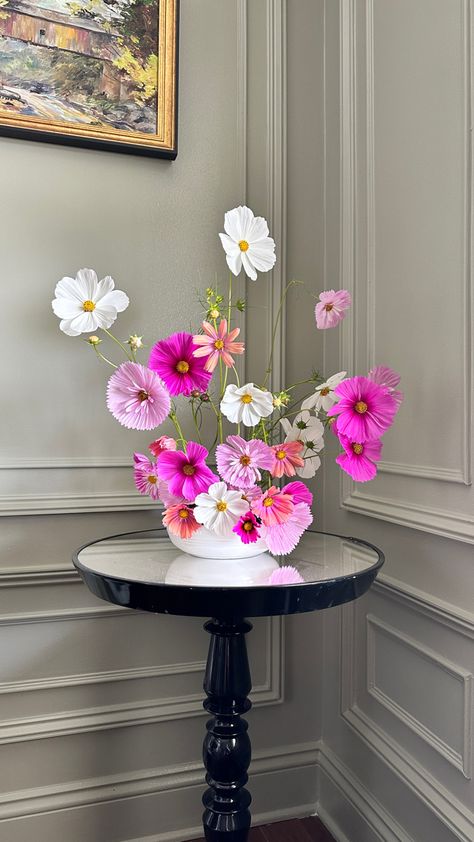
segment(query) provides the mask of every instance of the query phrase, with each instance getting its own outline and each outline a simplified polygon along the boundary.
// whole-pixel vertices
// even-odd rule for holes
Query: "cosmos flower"
[[[273,476],[279,478],[283,476],[294,476],[296,472],[295,467],[303,468],[305,464],[301,454],[305,448],[304,442],[296,441],[292,441],[273,446],[272,445],[273,461],[270,471]]]
[[[293,424],[287,419],[281,418],[280,422],[286,434],[285,442],[294,441],[301,441],[304,445],[304,449],[301,454],[304,461],[304,467],[296,467],[296,474],[305,479],[313,477],[320,466],[321,462],[320,458],[318,454],[324,448],[324,427],[321,421],[317,417],[310,414],[308,410],[303,410],[294,419]]]
[[[381,365],[372,368],[367,375],[368,379],[388,389],[389,393],[393,396],[397,404],[397,408],[399,408],[403,400],[403,393],[396,388],[400,381],[400,375],[389,367]]]
[[[181,502],[167,508],[164,513],[162,521],[164,526],[166,526],[171,533],[185,539],[191,538],[194,533],[201,528],[201,525],[196,521],[193,510],[190,506]]]
[[[259,422],[261,418],[267,418],[273,411],[273,397],[271,393],[265,390],[261,390],[252,383],[239,387],[233,384],[228,385],[225,391],[220,407],[223,414],[228,420],[234,423],[242,423],[246,426],[254,426]]]
[[[207,493],[201,493],[196,496],[194,513],[196,520],[210,530],[221,536],[228,536],[232,534],[233,528],[242,515],[248,510],[248,502],[243,500],[240,491],[233,491],[228,488],[225,482],[216,482],[209,486]]]
[[[397,409],[397,402],[385,387],[381,386],[365,377],[358,376],[345,380],[335,388],[339,401],[328,412],[329,416],[338,415],[337,426],[338,436],[345,435],[353,442],[363,443],[368,440],[378,439],[392,425]]]
[[[218,479],[204,462],[209,453],[202,445],[189,441],[186,448],[186,452],[169,450],[160,454],[157,463],[158,476],[167,482],[170,492],[180,498],[190,501],[194,501],[197,494],[207,491],[208,487]]]
[[[292,497],[294,503],[304,502],[311,506],[313,502],[313,495],[306,485],[299,481],[292,481],[284,486],[284,492]]]
[[[351,306],[351,296],[349,292],[345,290],[333,291],[335,290],[323,291],[319,296],[319,301],[316,305],[315,310],[315,315],[317,327],[319,329],[333,328],[345,317],[347,309]]]
[[[234,275],[238,275],[243,267],[248,277],[254,282],[257,278],[257,271],[264,272],[271,270],[276,262],[275,247],[274,241],[269,235],[269,230],[266,220],[261,217],[255,217],[252,211],[245,206],[239,206],[225,214],[224,228],[226,233],[219,235],[226,254],[226,258],[229,268]]]
[[[303,578],[296,568],[291,566],[283,566],[274,571],[273,571],[268,581],[268,584],[273,585],[278,585],[299,584],[304,582]]]
[[[277,555],[286,555],[295,548],[306,529],[311,525],[313,518],[311,511],[306,503],[300,502],[293,506],[288,518],[284,523],[278,523],[272,524],[266,528],[264,536],[265,540],[270,551]]]
[[[216,451],[217,467],[220,475],[228,484],[240,489],[250,488],[261,480],[260,469],[270,470],[273,463],[272,449],[260,439],[254,439],[247,441],[237,435],[227,437],[226,442],[217,446]]]
[[[271,526],[287,522],[294,507],[292,498],[274,486],[272,486],[258,498],[252,502],[252,510],[265,526]]]
[[[197,347],[194,343],[193,336],[185,332],[177,332],[158,342],[152,347],[148,364],[151,369],[157,372],[164,382],[173,397],[181,394],[188,395],[194,390],[205,392],[209,384],[212,374],[206,370],[203,360],[195,358],[194,353]]]
[[[159,426],[169,414],[170,408],[170,397],[160,378],[152,371],[137,363],[124,362],[109,379],[107,387],[107,407],[116,419],[124,426],[131,429],[144,430],[151,430]]]
[[[238,534],[244,544],[255,543],[258,539],[260,535],[259,524],[254,514],[249,510],[246,514],[242,515],[237,523],[233,528],[233,532]]]
[[[134,474],[135,484],[138,490],[141,494],[150,496],[153,500],[159,500],[167,506],[180,502],[180,498],[170,493],[166,482],[158,477],[156,465],[146,455],[139,453],[134,453]]]
[[[245,348],[244,343],[234,341],[240,332],[240,328],[235,328],[227,334],[227,319],[222,319],[217,330],[208,321],[203,321],[202,326],[205,334],[193,335],[194,344],[198,346],[193,353],[195,357],[207,357],[205,364],[206,371],[213,372],[217,365],[220,359],[227,367],[231,368],[234,364],[234,360],[231,354],[243,354]]]
[[[376,476],[377,470],[376,463],[380,460],[382,448],[382,442],[379,440],[368,440],[363,443],[353,442],[344,435],[340,435],[339,438],[344,450],[336,459],[337,464],[357,482],[365,482],[371,480]]]
[[[129,303],[129,297],[123,292],[115,289],[115,281],[108,275],[99,282],[96,272],[90,269],[82,269],[77,272],[76,278],[64,277],[57,284],[55,290],[55,298],[52,302],[53,312],[61,319],[60,329],[69,336],[77,336],[85,332],[91,333],[98,328],[108,329],[116,319],[118,312],[124,311]]]
[[[326,382],[316,387],[314,394],[304,400],[301,405],[302,410],[313,410],[317,414],[321,408],[326,412],[336,403],[338,399],[334,392],[335,387],[341,383],[346,376],[347,372],[343,371],[329,377]]]
[[[167,450],[173,450],[173,451],[177,449],[177,443],[175,439],[169,436],[163,435],[149,445],[149,449],[152,454],[157,458],[163,452]]]

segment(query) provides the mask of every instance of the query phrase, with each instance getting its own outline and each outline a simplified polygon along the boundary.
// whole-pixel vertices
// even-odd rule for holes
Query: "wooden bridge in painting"
[[[123,83],[122,75],[111,63],[119,56],[118,33],[104,29],[95,21],[61,13],[36,5],[21,2],[10,5],[3,6],[0,18],[0,37],[5,37],[53,50],[60,50],[100,60],[103,64],[101,91],[121,98]]]

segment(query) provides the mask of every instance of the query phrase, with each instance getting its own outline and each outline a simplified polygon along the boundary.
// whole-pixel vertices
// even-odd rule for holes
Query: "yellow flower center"
[[[247,466],[250,464],[251,460],[250,456],[246,455],[242,455],[239,460],[241,465],[246,467]]]
[[[176,365],[176,371],[183,374],[188,372],[189,370],[189,363],[184,360],[180,360]]]
[[[156,475],[148,475],[147,479],[150,484],[155,484],[157,483],[157,479]]]
[[[328,312],[329,312],[333,309],[334,305],[332,304],[326,304],[324,309]]]
[[[149,394],[144,390],[140,390],[137,395],[139,401],[142,402],[148,400],[149,396]]]
[[[353,452],[357,455],[361,455],[362,454],[364,449],[363,445],[358,443],[354,443],[353,445],[352,443],[352,448]]]
[[[241,402],[245,404],[250,404],[253,400],[252,396],[249,394],[244,394],[241,398]]]
[[[243,525],[243,527],[244,531],[249,532],[253,530],[253,523],[250,521],[245,521]]]
[[[274,501],[272,497],[268,497],[264,499],[263,504],[265,507],[269,507],[273,505]]]
[[[239,247],[242,252],[246,252],[249,248],[249,243],[245,240],[241,240],[239,243]]]
[[[322,396],[326,396],[328,395],[330,391],[329,387],[326,387],[320,390],[320,395]]]
[[[192,476],[195,474],[195,470],[196,470],[194,466],[188,463],[183,466],[183,473],[187,476]]]
[[[227,503],[224,501],[219,501],[216,506],[219,512],[223,512],[226,511],[227,507]]]
[[[186,509],[184,508],[179,510],[179,517],[184,520],[185,518],[186,520],[189,516],[189,511]]]
[[[277,459],[281,460],[285,459],[286,456],[286,452],[283,450],[278,450],[275,455]]]
[[[95,304],[92,300],[87,300],[83,302],[83,311],[87,312],[91,312],[94,311],[96,305]]]
[[[214,346],[217,350],[222,350],[224,347],[224,343],[222,339],[219,339],[215,341]]]
[[[367,412],[368,408],[368,405],[363,401],[358,401],[355,405],[355,409],[359,414],[363,414]]]

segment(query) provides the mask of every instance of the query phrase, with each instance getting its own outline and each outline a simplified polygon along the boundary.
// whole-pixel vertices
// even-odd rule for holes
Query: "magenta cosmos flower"
[[[285,494],[274,486],[272,486],[252,503],[252,510],[256,516],[260,518],[265,526],[270,526],[287,522],[294,507],[291,496]]]
[[[268,547],[271,552],[277,555],[286,555],[295,548],[306,529],[311,525],[313,518],[310,508],[306,503],[300,502],[293,506],[288,518],[284,523],[275,523],[268,526],[265,531],[264,537]]]
[[[151,369],[157,372],[164,382],[173,397],[181,394],[190,395],[193,390],[197,390],[202,393],[206,391],[212,375],[205,368],[204,362],[193,355],[197,347],[194,343],[192,334],[179,332],[157,342],[151,350],[148,364]]]
[[[216,449],[216,458],[218,470],[222,478],[229,484],[239,489],[249,489],[262,479],[259,468],[269,470],[273,463],[273,456],[271,448],[262,441],[257,439],[246,441],[238,435],[231,435],[226,438],[226,443],[218,445]]]
[[[316,324],[319,329],[325,329],[334,327],[345,317],[347,309],[351,306],[351,296],[349,292],[345,290],[333,291],[335,290],[323,291],[319,296],[319,301],[316,305],[315,310]]]
[[[250,511],[245,514],[246,515],[241,516],[237,524],[233,528],[233,532],[237,534],[245,544],[254,543],[258,540],[260,534],[258,521],[254,514]]]
[[[304,582],[304,579],[294,566],[282,566],[273,572],[268,580],[268,584],[272,585],[276,585],[299,584]]]
[[[294,503],[304,502],[311,506],[313,502],[313,495],[304,483],[299,481],[293,481],[284,486],[284,492],[292,497]]]
[[[397,404],[397,408],[399,408],[403,400],[403,393],[396,388],[400,381],[400,375],[388,366],[379,365],[371,369],[368,374],[368,379],[386,388],[394,398]]]
[[[368,440],[363,443],[353,442],[344,435],[340,435],[340,440],[345,452],[340,454],[336,459],[337,464],[357,482],[365,482],[371,480],[376,476],[377,470],[376,464],[380,459],[382,448],[382,442],[379,440]]]
[[[202,527],[196,520],[194,516],[193,509],[184,503],[178,503],[167,508],[164,514],[162,521],[171,533],[185,539],[191,538],[194,533]]]
[[[109,379],[107,389],[107,407],[116,419],[124,426],[131,429],[144,430],[150,430],[159,426],[169,414],[170,408],[170,397],[160,378],[152,371],[137,363],[124,362]]]
[[[364,377],[358,376],[347,379],[338,385],[334,390],[339,398],[338,403],[328,410],[328,416],[337,415],[337,432],[339,436],[344,435],[354,442],[363,443],[368,440],[378,439],[393,422],[397,409],[396,399],[385,388]]]
[[[296,472],[295,467],[304,467],[305,462],[301,455],[305,447],[302,441],[292,441],[276,445],[272,447],[273,457],[273,462],[270,470],[273,477],[281,478],[283,476],[295,476]]]
[[[167,482],[170,492],[176,496],[192,502],[198,494],[206,492],[211,484],[220,480],[216,477],[204,462],[209,453],[204,447],[194,442],[189,441],[186,448],[186,452],[178,451],[171,451],[163,452],[158,459],[157,466],[159,477]]]
[[[208,321],[203,321],[202,326],[205,334],[193,335],[194,344],[199,346],[194,352],[194,357],[207,357],[205,364],[206,371],[213,372],[217,365],[220,359],[229,368],[234,365],[234,360],[231,354],[243,354],[245,348],[244,343],[234,341],[240,332],[240,328],[235,328],[227,334],[227,319],[222,319],[217,330]]]

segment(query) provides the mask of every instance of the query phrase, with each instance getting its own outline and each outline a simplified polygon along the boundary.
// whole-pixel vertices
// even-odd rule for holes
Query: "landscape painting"
[[[176,157],[177,0],[0,0],[0,134],[121,151]]]

